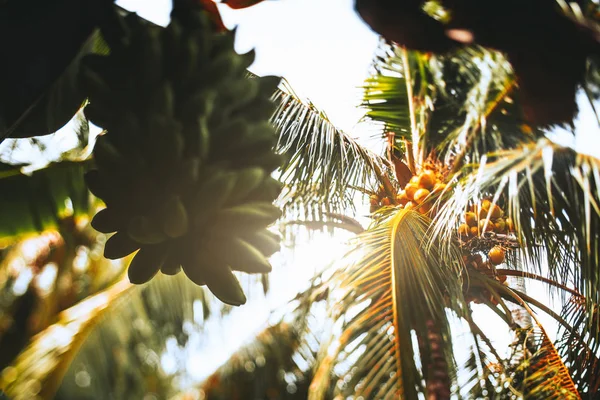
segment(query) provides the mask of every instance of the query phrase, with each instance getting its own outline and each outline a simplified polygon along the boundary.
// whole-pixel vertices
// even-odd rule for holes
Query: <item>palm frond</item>
[[[34,172],[30,175],[25,175],[19,167],[5,165],[0,171],[0,191],[2,195],[0,201],[0,237],[4,242],[12,241],[25,235],[40,232],[46,229],[57,227],[62,217],[72,215],[79,216],[87,213],[90,202],[89,194],[83,178],[86,167],[86,162],[65,162],[50,163],[46,168]]]
[[[382,42],[376,51],[376,58],[373,63],[373,73],[365,81],[363,85],[364,92],[361,106],[365,111],[364,119],[371,121],[382,128],[382,133],[391,130],[400,137],[411,139],[411,117],[409,109],[407,88],[401,52],[400,48]]]
[[[502,206],[513,220],[526,268],[533,268],[537,271],[548,269],[549,278],[567,286],[572,280],[577,291],[596,304],[600,296],[600,239],[597,234],[600,223],[600,160],[558,145],[545,138],[534,142],[528,142],[515,149],[494,152],[483,158],[478,166],[466,171],[456,184],[453,196],[448,199],[438,217],[432,235],[439,235],[451,243],[453,229],[447,229],[457,225],[468,204],[488,197]]]
[[[350,217],[338,214],[325,214],[326,220],[322,221],[314,220],[294,220],[286,221],[282,224],[285,226],[296,225],[302,226],[310,230],[320,230],[322,231],[326,229],[330,231],[334,229],[342,229],[352,233],[358,234],[364,232],[364,227],[356,220]]]
[[[501,149],[513,148],[526,139],[537,139],[543,135],[543,131],[526,124],[522,114],[518,88],[511,66],[502,54],[479,48],[471,48],[440,60],[441,69],[440,73],[444,78],[444,89],[434,102],[434,111],[431,116],[430,129],[443,138],[438,144],[438,149],[447,162],[452,162],[455,172],[466,163],[476,162],[484,154]]]
[[[581,399],[578,389],[570,374],[569,368],[565,365],[559,352],[548,336],[545,329],[532,309],[530,305],[535,306],[558,320],[568,331],[573,329],[547,306],[527,295],[498,282],[493,278],[479,272],[470,271],[469,280],[477,286],[484,286],[498,302],[505,309],[504,300],[512,302],[522,307],[527,314],[531,316],[534,325],[522,327],[508,320],[508,325],[516,334],[516,341],[511,345],[512,354],[505,360],[500,360],[496,368],[499,372],[495,375],[498,380],[494,386],[500,398],[513,394],[526,398],[571,399]],[[489,304],[493,310],[496,306]]]
[[[336,337],[334,348],[329,350],[321,361],[311,387],[310,399],[322,399],[333,371],[341,378],[336,390],[341,395],[352,395],[368,398],[417,398],[417,393],[422,391],[447,390],[449,396],[450,384],[454,379],[454,364],[448,320],[444,309],[447,297],[459,300],[461,291],[458,265],[440,265],[439,247],[424,248],[428,221],[418,213],[399,209],[396,214],[386,216],[374,226],[356,238],[356,247],[348,256],[352,264],[333,278],[333,293],[338,293],[331,315],[342,328]],[[416,365],[416,347],[422,368]],[[417,339],[413,340],[413,332]]]
[[[561,359],[556,348],[550,340],[543,328],[539,325],[539,330],[532,332],[538,350],[532,356],[528,363],[528,371],[523,382],[526,387],[525,393],[531,397],[551,399],[581,399],[581,398],[567,368]]]
[[[436,151],[442,159],[458,168],[465,163],[472,162],[487,152],[515,146],[525,138],[540,138],[544,133],[525,124],[520,109],[518,88],[510,65],[501,53],[474,47],[463,49],[444,56],[432,56],[414,52],[408,52],[399,47],[383,43],[379,48],[372,74],[365,83],[362,107],[366,109],[365,117],[381,126],[384,135],[391,131],[396,135],[396,149],[410,161],[411,157],[418,163],[432,151]],[[413,154],[403,154],[406,149],[401,147],[407,141],[413,150]]]
[[[536,327],[517,330],[517,339],[513,345],[514,352],[507,362],[506,370],[509,377],[506,381],[511,389],[526,398],[561,399],[582,399],[571,377],[568,369],[562,360],[556,348],[549,338],[542,326],[536,321]]]
[[[10,398],[28,394],[32,397],[52,398],[59,386],[71,362],[93,328],[108,309],[115,299],[128,291],[131,287],[128,281],[122,280],[106,290],[91,297],[60,314],[57,323],[51,326],[35,337],[29,346],[18,356],[13,365],[4,370],[1,378],[3,387]]]
[[[469,350],[469,356],[459,372],[459,379],[462,377],[460,384],[462,394],[471,398],[484,398],[490,394],[496,392],[502,385],[502,375],[505,371],[504,366],[504,360],[498,357],[496,352],[489,340],[477,325],[472,320],[469,323],[474,342],[472,347]]]
[[[38,334],[2,376],[2,386],[10,397],[30,393],[33,398],[36,394],[44,398],[84,398],[89,391],[107,393],[117,398],[135,398],[151,389],[150,380],[155,380],[157,395],[173,394],[174,389],[168,376],[160,376],[160,366],[152,361],[164,349],[166,339],[172,335],[179,339],[185,334],[182,328],[184,321],[193,320],[194,301],[200,301],[206,308],[208,299],[205,295],[204,289],[191,283],[182,276],[170,277],[161,276],[144,286],[133,286],[126,279],[60,313],[57,322]],[[86,377],[86,384],[81,385],[82,372]],[[140,345],[146,350],[140,353]]]
[[[190,282],[181,274],[175,276],[158,276],[147,285],[134,287],[112,303],[110,309],[96,325],[74,358],[57,393],[57,399],[83,398],[89,392],[97,393],[101,392],[110,397],[119,398],[139,398],[152,392],[157,398],[169,398],[178,391],[173,381],[179,370],[174,374],[164,372],[159,360],[166,350],[168,339],[184,345],[193,331],[203,332],[203,320],[207,318],[211,306],[210,302],[211,298],[204,289]],[[79,382],[82,374],[90,377],[89,384],[82,387]]]
[[[354,209],[354,204],[351,187],[366,187],[382,174],[390,171],[390,165],[384,159],[362,146],[353,138],[337,128],[329,121],[324,113],[311,104],[307,104],[296,97],[291,91],[277,90],[272,98],[278,106],[271,119],[279,134],[278,152],[285,155],[288,160],[282,168],[281,177],[286,186],[282,195],[284,209],[289,211],[293,217],[318,217],[325,213],[341,213]]]
[[[589,306],[583,297],[574,295],[569,300],[564,306],[561,315],[573,329],[569,330],[561,325],[557,335],[559,339],[557,347],[559,352],[564,358],[569,368],[570,374],[580,391],[590,396],[597,396],[600,392],[600,362],[598,354],[600,347],[600,307],[593,303],[591,312],[587,309]],[[593,315],[592,320],[588,319],[588,315]]]

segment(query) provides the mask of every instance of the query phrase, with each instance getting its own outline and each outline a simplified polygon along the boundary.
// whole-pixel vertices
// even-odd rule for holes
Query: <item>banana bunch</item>
[[[86,116],[106,132],[97,139],[94,151],[95,168],[87,173],[86,182],[91,192],[104,201],[107,207],[96,214],[91,225],[102,233],[115,233],[106,241],[104,255],[110,259],[118,259],[137,251],[128,269],[130,281],[139,284],[149,281],[159,270],[166,274],[175,274],[182,270],[197,285],[206,285],[222,302],[240,306],[246,299],[238,281],[232,272],[266,273],[272,270],[267,258],[279,249],[279,237],[265,229],[281,216],[281,211],[272,204],[281,191],[281,184],[270,175],[284,161],[272,150],[277,141],[274,129],[268,121],[276,106],[269,99],[280,81],[277,77],[246,78],[246,68],[253,62],[254,52],[238,55],[233,48],[233,32],[216,33],[204,11],[190,10],[182,21],[174,17],[170,25],[165,29],[144,24],[134,13],[121,20],[125,35],[108,56],[91,55],[86,58],[81,73],[81,82],[89,97]]]

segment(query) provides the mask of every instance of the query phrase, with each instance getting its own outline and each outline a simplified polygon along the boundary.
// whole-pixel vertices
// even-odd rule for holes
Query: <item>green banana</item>
[[[223,159],[230,159],[230,149],[237,147],[237,142],[242,138],[248,136],[249,132],[249,127],[247,122],[239,117],[219,124],[219,128],[214,131],[211,137],[210,155],[212,160]]]
[[[232,238],[226,241],[227,248],[215,248],[214,251],[222,250],[220,253],[223,261],[234,270],[250,273],[266,273],[271,272],[272,268],[270,264],[263,254],[256,248],[249,243],[239,238]]]
[[[162,218],[162,227],[167,236],[174,238],[180,237],[186,234],[188,230],[188,214],[186,209],[180,198],[177,196],[171,196],[166,202],[163,209]]]
[[[257,156],[254,158],[246,158],[244,161],[249,164],[253,164],[258,166],[270,172],[279,169],[285,162],[285,156],[270,151],[269,153],[264,152],[261,156]]]
[[[166,191],[169,193],[181,193],[183,197],[187,197],[187,194],[192,192],[198,181],[201,168],[201,163],[198,157],[182,158],[172,166],[174,173],[174,177],[171,181],[167,183]]]
[[[181,261],[178,252],[171,250],[169,253],[169,255],[163,264],[161,268],[161,272],[166,275],[174,275],[178,274],[181,270]]]
[[[281,246],[280,242],[281,240],[280,236],[274,233],[267,230],[259,230],[242,236],[243,240],[251,245],[261,252],[265,257],[269,257],[280,250]]]
[[[211,142],[210,131],[205,117],[200,117],[196,120],[197,124],[197,131],[198,155],[201,160],[207,160],[209,156],[210,152]]]
[[[206,276],[209,272],[209,270],[202,261],[186,261],[181,264],[182,269],[186,275],[191,281],[200,286],[206,285]]]
[[[122,19],[127,26],[127,39],[108,56],[89,58],[87,71],[81,73],[82,84],[90,88],[90,116],[109,132],[98,138],[94,153],[97,169],[85,175],[90,190],[105,200],[109,206],[94,217],[92,226],[101,231],[116,232],[106,243],[105,256],[117,259],[139,249],[127,271],[132,283],[144,283],[160,270],[166,274],[175,274],[182,270],[196,284],[205,285],[222,301],[236,306],[245,303],[246,299],[232,269],[253,273],[264,273],[272,270],[266,257],[279,249],[278,237],[263,229],[281,216],[281,211],[271,204],[281,190],[281,185],[268,174],[282,163],[282,156],[272,154],[278,137],[266,121],[276,109],[270,98],[280,81],[274,77],[245,79],[245,69],[255,60],[254,50],[239,56],[234,50],[235,33],[214,34],[212,24],[205,14],[191,11],[174,15],[171,24],[163,30],[148,26],[135,15]]]
[[[112,207],[110,208],[105,208],[96,213],[91,222],[91,226],[98,231],[102,233],[111,233],[120,230],[123,226],[124,219],[122,213],[118,212]]]
[[[163,64],[163,50],[161,41],[159,37],[160,33],[159,28],[150,27],[146,27],[139,30],[138,34],[133,36],[132,41],[132,51],[135,64],[134,68],[136,73],[134,78],[137,82],[141,90],[145,91],[149,88],[154,88],[160,82],[164,75]]]
[[[263,76],[258,78],[260,91],[262,95],[263,94],[269,96],[273,95],[279,86],[281,82],[281,77],[273,76]]]
[[[156,223],[149,218],[144,216],[134,216],[129,222],[127,229],[128,235],[136,242],[146,245],[151,245],[160,243],[166,240],[167,238],[166,234],[160,229]]]
[[[275,137],[259,137],[257,138],[245,138],[237,142],[234,147],[229,150],[229,156],[234,162],[234,166],[256,165],[260,163],[263,157],[267,157],[273,153],[273,148],[275,144]]]
[[[213,57],[219,54],[230,52],[234,49],[235,35],[235,30],[230,32],[224,32],[212,35],[212,39],[211,44],[212,46],[210,54]]]
[[[238,306],[246,303],[246,298],[238,280],[232,272],[230,267],[223,265],[217,265],[212,267],[210,273],[207,273],[205,277],[206,283],[209,289],[218,299],[227,304],[235,306]]]
[[[250,193],[258,187],[262,183],[265,178],[265,173],[263,169],[256,167],[251,167],[240,170],[237,174],[237,180],[234,190],[236,197],[231,199],[234,200],[227,203],[240,203],[244,201]]]
[[[192,206],[194,214],[194,224],[197,228],[203,226],[213,215],[230,197],[235,186],[237,176],[230,172],[226,172],[220,169],[216,169],[209,177],[199,189],[197,192]]]
[[[233,81],[231,81],[223,85],[220,94],[216,108],[229,107],[233,113],[234,111],[240,109],[248,104],[258,96],[259,92],[259,85],[257,81],[253,79],[247,79],[243,78]]]
[[[256,52],[253,48],[247,52],[239,55],[242,61],[241,67],[245,70],[247,70],[254,62],[256,58]]]
[[[198,42],[191,37],[185,37],[183,41],[181,56],[179,60],[178,71],[174,78],[178,79],[178,81],[182,83],[188,81],[194,74],[198,68],[199,60],[201,57],[200,50]]]
[[[159,114],[168,117],[173,117],[175,113],[175,96],[174,89],[170,81],[164,80],[154,92],[150,98],[147,113],[151,115],[154,114]]]
[[[215,108],[215,101],[218,95],[218,92],[205,89],[197,93],[196,93],[183,102],[179,116],[181,120],[188,124],[195,123],[200,116],[209,116]]]
[[[238,140],[249,135],[249,124],[242,118],[236,118],[226,121],[218,126],[220,127],[215,129],[213,134],[218,142],[213,146],[217,151],[222,146],[233,140]]]
[[[267,176],[263,181],[259,187],[253,191],[247,196],[246,201],[251,202],[269,202],[274,200],[272,199],[277,199],[284,185],[271,176]]]
[[[183,30],[180,24],[176,20],[172,20],[170,24],[164,29],[161,36],[163,49],[166,77],[174,77],[177,71],[178,61],[181,53],[183,34]]]
[[[84,179],[89,191],[95,196],[101,199],[105,202],[110,202],[112,197],[111,195],[114,191],[106,181],[102,177],[99,170],[95,169],[85,172]]]
[[[264,228],[276,221],[282,215],[281,210],[270,203],[262,202],[257,203],[252,203],[244,204],[220,210],[215,217],[216,222],[213,228],[213,232],[218,235],[225,234],[232,232],[248,232]]]
[[[119,151],[138,154],[139,152],[139,144],[144,138],[140,135],[141,131],[141,126],[139,118],[131,112],[123,112],[118,119],[118,124],[110,130],[110,134],[106,135],[108,139]]]
[[[108,259],[119,259],[124,257],[132,253],[140,248],[140,244],[135,241],[128,236],[125,232],[121,231],[114,234],[106,241],[104,251],[104,257]]]
[[[167,166],[177,161],[182,157],[185,147],[185,139],[181,131],[181,125],[177,120],[161,115],[153,115],[149,121],[148,134],[144,145],[146,154],[148,159],[155,161],[150,165],[159,171],[162,171]]]
[[[250,123],[254,123],[261,122],[267,120],[272,116],[275,111],[276,107],[275,103],[269,99],[264,97],[258,97],[255,101],[243,108],[236,111],[235,114],[236,117],[241,117],[245,119]]]
[[[97,137],[93,152],[95,162],[99,169],[104,170],[110,173],[118,176],[127,166],[128,163],[126,159],[109,140],[106,134]]]
[[[242,61],[237,53],[232,49],[220,51],[211,62],[211,63],[205,76],[210,76],[212,84],[218,84],[224,81],[237,77],[241,70]]]
[[[155,245],[153,246],[144,246],[136,253],[128,268],[128,276],[131,283],[136,284],[142,284],[148,282],[153,276],[157,274],[165,262],[169,254],[168,247],[164,245]]]

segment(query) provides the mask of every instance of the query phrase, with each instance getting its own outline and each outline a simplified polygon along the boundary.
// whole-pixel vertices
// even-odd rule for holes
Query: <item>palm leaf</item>
[[[356,140],[336,127],[327,119],[326,115],[311,104],[307,104],[298,99],[290,89],[276,91],[272,98],[278,106],[271,119],[279,134],[278,152],[285,155],[287,160],[282,169],[281,178],[286,185],[282,196],[284,208],[294,217],[310,217],[319,218],[325,213],[342,213],[354,208],[354,200],[349,189],[353,187],[366,187],[376,178],[391,171],[389,164],[382,158],[358,144]]]
[[[600,347],[600,309],[597,304],[593,304],[591,312],[587,309],[588,305],[582,296],[574,295],[564,305],[561,315],[573,329],[569,330],[561,326],[557,335],[559,339],[557,347],[559,352],[564,358],[574,381],[581,392],[592,396],[600,394],[600,361],[598,355],[598,351]],[[592,319],[588,320],[589,314],[593,315]]]
[[[160,365],[160,356],[165,350],[167,339],[174,338],[181,345],[186,344],[191,331],[202,331],[203,321],[209,314],[211,296],[207,296],[204,288],[197,286],[180,274],[174,277],[158,276],[146,285],[133,287],[126,295],[114,301],[110,309],[94,328],[73,359],[57,393],[56,399],[84,398],[89,393],[105,393],[106,396],[116,398],[140,398],[149,393],[153,393],[157,398],[169,398],[177,391],[172,381],[175,376],[164,373]],[[91,377],[88,386],[82,387],[78,382],[82,373]],[[197,306],[204,310],[197,315]],[[184,329],[184,323],[188,325],[188,329]]]
[[[52,398],[75,355],[82,345],[93,328],[115,300],[130,289],[131,285],[127,281],[122,280],[104,291],[89,298],[60,314],[57,322],[35,337],[31,343],[17,358],[12,366],[5,369],[2,375],[2,386],[10,398],[27,394],[31,397]]]
[[[411,131],[411,117],[409,109],[407,88],[401,52],[401,48],[381,42],[376,51],[376,57],[373,63],[373,73],[365,81],[363,88],[364,92],[361,107],[365,109],[364,119],[371,121],[382,128],[382,133],[391,130],[399,136],[410,139]]]
[[[524,398],[562,399],[582,399],[571,377],[568,369],[562,360],[555,346],[549,338],[542,325],[536,319],[536,326],[526,329],[517,329],[517,335],[518,339],[514,345],[516,349],[508,363],[506,370],[510,377],[507,381],[513,389],[521,393]],[[535,315],[528,309],[534,319]]]
[[[183,322],[192,317],[194,301],[199,300],[207,308],[204,289],[191,283],[182,276],[172,277],[160,276],[145,286],[133,286],[126,279],[87,299],[60,314],[56,323],[37,335],[2,376],[2,385],[10,397],[28,393],[36,388],[41,398],[82,398],[91,390],[88,386],[80,387],[78,374],[83,366],[91,381],[93,391],[105,393],[109,390],[117,398],[129,398],[131,394],[145,394],[150,386],[142,379],[156,375],[157,371],[144,364],[149,353],[130,352],[130,348],[142,343],[149,352],[160,352],[164,347],[166,338],[170,335],[181,336]],[[158,385],[165,392],[160,395],[171,392],[173,388],[165,380]]]
[[[454,194],[444,205],[432,233],[441,236],[447,241],[452,241],[452,229],[447,228],[456,224],[470,202],[488,196],[503,205],[513,219],[527,268],[543,271],[547,265],[549,277],[566,286],[572,280],[578,292],[583,294],[588,300],[597,303],[600,296],[600,239],[596,233],[600,224],[600,160],[578,153],[571,149],[560,146],[545,138],[535,142],[528,142],[515,149],[495,152],[489,155],[490,161],[484,158],[478,167],[466,171],[454,189]]]
[[[559,352],[548,336],[543,326],[529,305],[534,305],[558,320],[568,331],[573,329],[547,306],[525,294],[497,282],[494,278],[480,272],[471,272],[468,279],[475,285],[486,287],[505,309],[503,301],[508,300],[522,307],[534,322],[533,326],[522,327],[509,320],[506,321],[516,334],[516,339],[512,346],[512,353],[507,360],[499,360],[497,367],[499,380],[495,385],[499,398],[516,394],[521,397],[527,398],[562,399],[581,399],[579,392],[571,376],[569,369],[564,363]],[[493,309],[495,305],[487,304]]]
[[[513,148],[518,145],[525,139],[536,139],[544,135],[542,131],[526,124],[522,114],[518,87],[512,70],[506,58],[500,53],[478,48],[470,48],[440,60],[440,72],[444,80],[444,87],[435,100],[429,128],[439,137],[444,138],[436,144],[448,163],[452,162],[455,172],[466,163],[476,162],[484,154],[501,149]]]
[[[13,240],[27,234],[35,233],[57,226],[62,217],[71,214],[77,216],[86,214],[89,208],[89,193],[83,179],[87,164],[83,162],[57,162],[49,165],[45,168],[34,172],[30,175],[23,174],[19,167],[4,166],[0,171],[0,190],[3,194],[0,200],[0,236],[4,241]]]
[[[333,293],[340,293],[332,310],[332,316],[341,326],[341,331],[334,341],[335,345],[320,362],[311,387],[310,399],[323,399],[333,370],[344,383],[336,386],[340,395],[352,395],[368,398],[417,398],[417,392],[430,390],[442,383],[442,390],[449,390],[450,381],[454,380],[454,363],[448,323],[445,311],[445,295],[459,300],[461,287],[457,266],[439,265],[439,247],[424,248],[428,221],[414,211],[400,210],[385,217],[374,226],[356,238],[356,247],[348,256],[353,263],[332,279]],[[416,368],[414,346],[418,346],[422,369]],[[416,343],[412,338],[413,331],[417,338]]]
[[[540,324],[539,330],[532,332],[537,347],[537,351],[533,355],[528,361],[527,366],[527,372],[523,383],[526,389],[524,391],[526,395],[534,398],[557,399],[581,399],[567,368],[562,361],[556,349],[544,330]]]
[[[365,118],[381,125],[384,136],[391,130],[396,136],[396,146],[403,154],[402,143],[407,141],[413,149],[413,154],[404,154],[409,162],[412,157],[418,164],[432,151],[437,151],[440,157],[457,168],[479,158],[482,154],[499,149],[514,147],[524,138],[541,136],[543,132],[525,125],[520,109],[518,89],[510,65],[500,53],[476,47],[464,49],[442,56],[433,56],[415,52],[408,52],[397,46],[383,43],[379,48],[372,75],[365,83],[362,107],[366,109]]]
[[[3,38],[20,37],[20,43],[13,45],[10,41],[2,43],[7,56],[15,61],[11,64],[1,67],[2,75],[0,95],[0,142],[8,137],[19,138],[45,135],[55,132],[67,123],[84,103],[85,96],[79,84],[79,72],[80,60],[84,55],[93,51],[100,36],[95,29],[98,22],[98,10],[75,3],[44,5],[44,11],[32,14],[30,10],[21,6],[7,7],[3,12],[0,32]],[[25,17],[31,19],[31,26],[18,23]]]

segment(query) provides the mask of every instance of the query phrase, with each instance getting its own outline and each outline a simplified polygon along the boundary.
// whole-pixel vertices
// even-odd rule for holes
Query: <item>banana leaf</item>
[[[45,168],[34,172],[30,175],[25,175],[18,166],[0,165],[0,242],[11,241],[21,236],[38,232],[58,226],[62,218],[71,214],[78,216],[87,214],[90,203],[89,193],[85,184],[83,176],[88,164],[84,162],[68,162],[64,161],[50,164]]]
[[[101,7],[112,7],[111,2],[81,2],[74,0],[65,0],[50,2],[34,0],[29,2],[10,2],[0,7],[0,50],[5,61],[0,64],[0,142],[7,137],[20,138],[50,134],[58,130],[68,122],[82,105],[85,98],[77,83],[80,57],[92,50],[99,35],[93,33],[102,14]]]

